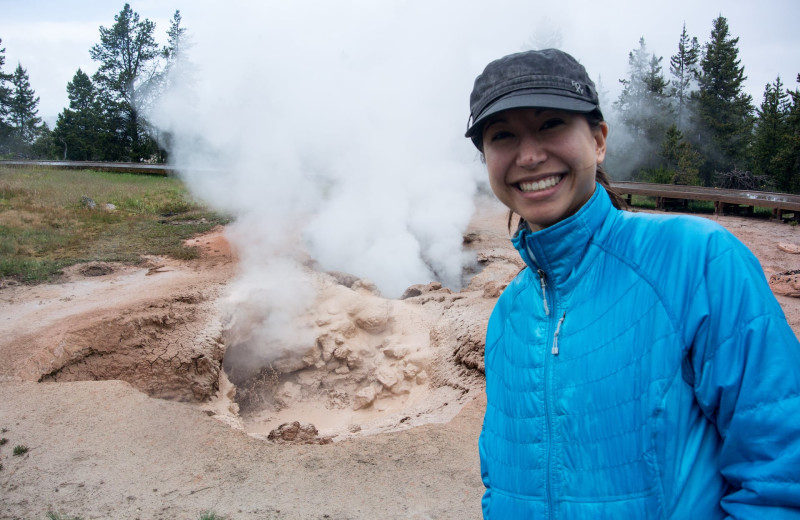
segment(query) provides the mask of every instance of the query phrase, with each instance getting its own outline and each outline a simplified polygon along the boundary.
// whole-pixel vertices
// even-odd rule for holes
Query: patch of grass
[[[630,207],[634,208],[655,209],[656,205],[654,197],[645,196],[641,195],[632,195],[631,200]]]
[[[8,441],[8,439],[6,438],[0,438],[0,446],[5,445]]]
[[[231,218],[215,213],[191,196],[182,181],[177,178],[80,170],[60,170],[44,168],[18,169],[0,166],[0,278],[11,278],[27,283],[48,281],[61,272],[63,268],[80,262],[97,261],[140,262],[142,255],[164,255],[186,260],[197,258],[199,250],[182,245],[187,238],[206,232],[220,224],[228,223]]]
[[[703,201],[689,200],[687,210],[693,213],[698,213],[709,214],[714,213],[715,210],[713,201]]]
[[[225,520],[228,518],[227,517],[219,515],[212,511],[204,511],[199,518],[199,520]]]
[[[19,456],[23,455],[29,451],[28,447],[24,445],[16,445],[13,449],[13,455],[15,456]]]
[[[46,516],[46,520],[82,520],[82,517],[69,515],[58,512],[47,511]]]

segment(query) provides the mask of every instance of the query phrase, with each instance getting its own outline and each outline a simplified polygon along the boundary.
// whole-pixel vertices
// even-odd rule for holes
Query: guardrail
[[[0,166],[19,167],[33,167],[37,166],[64,169],[87,170],[85,169],[124,173],[132,173],[167,176],[174,173],[175,169],[169,165],[163,164],[132,163],[116,162],[72,161],[45,161],[1,160]]]
[[[715,213],[720,214],[735,208],[745,207],[750,213],[754,207],[762,207],[772,209],[773,217],[782,220],[788,218],[788,212],[795,218],[795,213],[800,213],[800,195],[769,192],[712,188],[694,186],[672,185],[619,181],[611,183],[612,187],[619,193],[627,196],[629,203],[631,195],[641,195],[655,197],[657,209],[668,209],[668,207],[681,206],[686,207],[686,202],[690,200],[710,201],[714,203]]]

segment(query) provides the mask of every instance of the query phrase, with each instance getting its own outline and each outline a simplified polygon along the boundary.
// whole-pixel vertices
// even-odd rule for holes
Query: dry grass
[[[228,219],[213,212],[192,198],[181,181],[175,178],[101,172],[85,170],[78,171],[37,168],[16,169],[0,166],[0,279],[10,278],[29,283],[45,281],[53,277],[65,266],[85,261],[104,261],[139,262],[142,255],[166,255],[184,259],[197,257],[197,250],[182,245],[184,240],[196,234],[205,232]]]

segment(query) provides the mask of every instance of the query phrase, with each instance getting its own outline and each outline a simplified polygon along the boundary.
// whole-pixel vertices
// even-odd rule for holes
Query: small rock
[[[355,283],[359,281],[359,277],[348,273],[336,271],[328,271],[327,274],[331,276],[335,279],[337,283],[344,286],[348,288],[352,288]]]
[[[786,243],[778,243],[777,247],[781,250],[788,253],[793,254],[800,254],[800,246],[792,244]]]
[[[318,431],[314,425],[310,423],[302,424],[298,421],[282,424],[277,428],[272,430],[268,435],[268,440],[284,443],[305,444],[328,444],[332,442],[331,437],[320,437]]]
[[[80,200],[81,205],[90,209],[95,209],[96,205],[95,201],[91,198],[87,196],[82,196]]]
[[[376,370],[375,375],[376,378],[384,387],[389,388],[393,387],[397,383],[399,379],[397,374],[395,370],[391,367],[387,366],[381,366]]]
[[[410,352],[410,348],[406,346],[396,345],[392,345],[383,348],[382,351],[385,356],[390,357],[396,359],[401,359],[407,356]]]
[[[403,294],[400,299],[403,300],[421,295],[422,293],[420,286],[412,286],[408,288]]]
[[[365,387],[358,390],[355,395],[353,409],[356,410],[370,406],[375,400],[377,393],[374,387],[372,385]]]

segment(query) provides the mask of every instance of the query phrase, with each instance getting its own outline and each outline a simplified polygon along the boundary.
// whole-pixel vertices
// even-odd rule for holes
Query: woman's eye
[[[565,123],[564,119],[558,118],[550,118],[543,123],[541,127],[542,130],[545,130],[559,126]]]
[[[497,141],[501,140],[506,139],[513,136],[514,135],[510,132],[506,131],[498,131],[491,135],[491,141]]]

